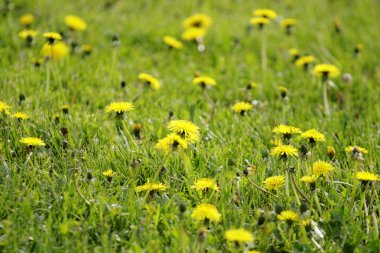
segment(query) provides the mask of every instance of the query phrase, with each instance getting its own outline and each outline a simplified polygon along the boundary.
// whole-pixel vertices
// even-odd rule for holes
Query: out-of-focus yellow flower
[[[0,113],[4,112],[5,114],[9,114],[9,109],[11,109],[11,106],[10,106],[4,102],[3,103],[0,99]]]
[[[25,40],[30,39],[32,39],[36,37],[38,33],[38,31],[32,30],[24,30],[20,32],[19,31],[18,36],[21,38]]]
[[[296,20],[291,18],[285,18],[287,19],[283,19],[280,24],[282,25],[280,26],[287,27],[291,27],[296,25]]]
[[[194,183],[191,188],[201,191],[199,190],[208,190],[210,189],[215,191],[219,191],[219,187],[217,185],[216,181],[214,179],[206,178],[201,178]]]
[[[233,242],[238,244],[241,243],[246,243],[253,242],[253,238],[254,240],[252,233],[242,228],[238,229],[230,229],[225,232],[224,236],[227,241]]]
[[[25,26],[29,26],[35,21],[35,17],[34,15],[29,13],[29,14],[22,15],[19,20],[20,23]]]
[[[67,15],[65,18],[65,24],[71,29],[77,31],[82,31],[86,30],[87,26],[86,22],[79,17],[77,16],[71,15]]]
[[[206,32],[206,30],[202,28],[198,28],[194,27],[195,28],[189,28],[184,31],[181,36],[183,40],[191,41],[195,41],[196,40],[201,39],[205,36]]]
[[[304,67],[315,61],[315,57],[310,55],[306,55],[308,56],[303,56],[298,59],[295,63],[296,66],[302,66]]]
[[[337,77],[340,75],[340,71],[335,65],[329,64],[317,64],[313,69],[313,74],[317,76],[324,77],[328,78],[329,77],[333,77],[331,78]]]
[[[253,15],[259,17],[263,17],[269,19],[275,19],[277,17],[277,13],[273,10],[269,9],[256,9],[255,11],[254,9]]]
[[[68,54],[70,49],[69,48],[64,42],[60,42],[53,44],[49,44],[48,42],[44,44],[41,50],[41,55],[45,57],[47,57],[54,60],[60,60],[65,58]]]
[[[19,120],[25,120],[29,118],[29,115],[25,113],[19,112],[17,112],[15,113],[11,116]]]
[[[255,17],[251,19],[250,20],[250,24],[255,25],[264,26],[264,25],[269,23],[270,21],[270,19],[262,17]]]
[[[195,77],[192,82],[194,83],[192,84],[199,85],[204,88],[208,86],[215,86],[216,84],[216,83],[215,79],[212,78],[208,76],[198,76],[200,77]]]
[[[221,214],[220,214],[215,206],[211,204],[198,204],[200,205],[196,206],[191,215],[191,218],[198,221],[202,222],[203,221],[209,221],[217,223],[221,220]]]
[[[245,114],[245,112],[252,110],[253,107],[252,104],[245,102],[239,102],[235,103],[232,107],[232,110],[237,113],[241,113],[239,114],[243,115]]]
[[[20,138],[20,142],[28,146],[44,146],[46,145],[45,142],[38,138],[34,137],[26,137],[21,139]]]
[[[146,73],[141,73],[138,75],[138,79],[143,82],[147,85],[154,90],[158,90],[160,88],[160,84],[159,80],[151,75],[150,75]]]
[[[283,176],[274,176],[266,178],[264,182],[263,181],[264,187],[265,189],[270,190],[278,190],[278,189],[283,187],[285,183],[285,177]]]
[[[317,161],[313,163],[313,169],[312,167],[313,173],[313,175],[320,176],[326,176],[332,172],[333,170],[333,165],[327,162],[323,161]]]
[[[164,43],[171,48],[179,49],[183,48],[183,46],[182,42],[181,42],[175,38],[170,36],[164,36],[163,39]]]
[[[185,29],[194,28],[199,28],[206,29],[210,27],[212,23],[212,19],[208,15],[200,13],[196,13],[185,19],[182,23],[182,24]]]
[[[157,144],[156,143],[155,148],[160,149],[168,153],[171,151],[175,151],[179,149],[187,149],[187,142],[175,133],[172,133],[170,134],[164,138],[159,140]]]

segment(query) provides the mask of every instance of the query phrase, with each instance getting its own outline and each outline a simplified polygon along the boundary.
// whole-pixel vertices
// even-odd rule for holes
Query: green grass
[[[0,252],[243,252],[254,249],[264,252],[319,252],[318,246],[326,252],[379,252],[379,184],[374,182],[364,189],[354,177],[354,170],[379,173],[380,121],[379,96],[380,92],[379,41],[377,19],[380,3],[372,0],[354,1],[243,1],[239,0],[207,1],[116,1],[11,0],[6,11],[4,0],[0,5],[3,11],[0,17],[0,100],[12,106],[11,113],[19,111],[29,114],[31,119],[21,122],[2,112],[0,119]],[[285,175],[285,168],[294,167],[295,183],[308,199],[314,199],[308,185],[300,181],[316,160],[332,162],[335,171],[329,176],[318,180],[316,192],[322,213],[318,212],[315,200],[302,215],[292,187],[288,197],[283,189],[270,195],[257,188],[268,176]],[[305,131],[314,127],[324,134],[327,140],[312,147],[306,143],[311,154],[306,158],[290,158],[286,163],[267,154],[273,146],[273,127],[283,123],[298,127]],[[336,86],[328,91],[331,116],[325,116],[323,110],[322,87],[318,78],[294,65],[288,51],[293,46],[302,53],[315,55],[318,63],[331,63],[354,77],[351,83],[344,83],[341,76],[332,80]],[[181,21],[197,11],[212,16],[213,23],[205,37],[206,52],[200,54],[193,43],[185,42],[183,50],[169,50],[161,40],[164,35],[180,36],[182,32]],[[31,58],[38,58],[43,41],[41,34],[48,31],[63,31],[66,35],[65,40],[94,46],[92,54],[86,58],[76,51],[61,61],[48,61],[35,68]],[[188,119],[201,128],[201,142],[190,144],[187,150],[166,155],[153,146],[168,134],[169,111],[173,113],[173,119]],[[261,70],[261,35],[256,26],[247,34],[247,25],[254,9],[265,7],[275,10],[280,16],[296,18],[298,22],[293,36],[286,36],[283,28],[274,21],[267,27],[268,69],[264,76]],[[215,205],[221,214],[221,221],[208,227],[206,232],[190,217],[194,207],[202,202]],[[40,32],[31,48],[26,48],[17,34],[24,29],[17,19],[25,13],[32,13],[37,17],[33,27]],[[315,222],[316,226],[310,234],[297,222],[290,226],[276,219],[275,211],[279,205]],[[107,105],[117,101],[129,101],[135,105],[135,110],[124,115],[124,129],[119,133],[117,125],[121,123],[103,110]],[[237,247],[224,239],[224,232],[231,228],[245,228],[254,235],[254,243]],[[217,80],[217,85],[207,92],[215,107],[215,115],[202,89],[191,83],[196,74],[209,75]],[[88,29],[81,33],[70,33],[62,20],[69,14],[79,15],[88,23]],[[163,85],[156,93],[138,84],[137,75],[144,71],[158,77]],[[149,181],[160,182],[171,187],[166,192],[153,194],[135,193],[135,187]],[[190,187],[201,177],[215,178],[221,192],[198,192]],[[259,105],[245,116],[236,115],[230,108],[236,101],[258,101]],[[357,161],[345,153],[344,148],[356,144],[369,150],[362,161]],[[27,136],[39,137],[47,143],[46,147],[29,149],[18,141]],[[142,123],[141,139],[134,139],[137,148],[128,136],[134,123]],[[110,183],[101,173],[109,169],[117,172]],[[336,155],[331,160],[325,152],[328,145],[335,147]],[[281,99],[278,85],[288,88],[288,99]],[[359,56],[354,57],[354,46],[360,42],[364,47]],[[341,33],[336,33],[333,23],[335,18],[341,19]],[[296,136],[290,141],[298,149],[304,141]],[[116,47],[112,46],[111,35],[118,35],[121,43]],[[260,86],[248,91],[245,86],[253,80]],[[60,108],[67,103],[70,107],[68,115],[63,114]],[[244,173],[249,165],[255,169],[251,175]],[[67,139],[59,131],[64,127],[68,129]],[[60,116],[58,124],[52,117],[57,112]],[[51,85],[46,89],[48,71]],[[20,93],[27,99],[19,103]],[[126,87],[121,89],[120,82],[125,81]],[[105,2],[114,3],[105,9]],[[322,231],[323,237],[316,235],[318,230]],[[258,225],[263,216],[266,222]]]

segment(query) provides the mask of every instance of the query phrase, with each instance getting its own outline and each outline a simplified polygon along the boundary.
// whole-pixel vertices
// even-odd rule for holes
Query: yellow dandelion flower
[[[21,38],[25,40],[30,40],[36,37],[38,33],[38,31],[34,30],[24,30],[20,32],[19,31],[18,36]]]
[[[251,19],[250,20],[250,24],[255,25],[263,26],[269,23],[270,21],[270,19],[262,17],[255,17]]]
[[[199,28],[206,29],[210,27],[212,23],[212,19],[208,15],[200,13],[196,13],[187,18],[182,22],[182,26],[186,29],[193,28]]]
[[[322,142],[326,140],[325,137],[326,136],[315,129],[310,129],[310,130],[303,132],[301,135],[302,138],[310,140],[308,141],[313,144],[317,142]]]
[[[151,75],[145,73],[141,73],[138,75],[138,79],[145,83],[148,86],[154,90],[158,90],[160,88],[160,84],[159,80]]]
[[[299,56],[299,51],[295,48],[290,48],[288,51],[291,56]]]
[[[178,135],[182,138],[187,142],[191,143],[196,142],[200,140],[200,128],[191,122],[186,120],[173,120],[168,123],[168,129]]]
[[[319,176],[315,174],[314,174],[310,176],[303,176],[301,179],[301,181],[306,183],[311,184],[316,183],[316,180],[317,182]]]
[[[263,17],[269,19],[275,19],[277,17],[277,13],[273,10],[269,9],[256,9],[255,11],[254,9],[253,15],[259,17]]]
[[[300,134],[302,131],[298,128],[295,127],[282,124],[281,124],[277,126],[271,131],[274,133],[279,134],[283,134],[283,136],[285,139],[289,139],[294,134]]]
[[[290,27],[295,26],[297,22],[296,21],[295,19],[291,18],[285,18],[287,19],[283,19],[280,24],[283,27]]]
[[[322,176],[320,175],[326,176],[332,172],[333,170],[333,165],[327,162],[323,161],[317,161],[313,163],[313,169],[312,167],[313,174],[317,176]]]
[[[199,191],[205,190],[209,190],[209,189],[217,191],[219,191],[219,187],[217,185],[216,181],[213,179],[205,178],[201,178],[196,181],[191,188],[192,188]]]
[[[304,67],[309,65],[311,63],[315,61],[315,57],[310,55],[305,55],[307,56],[303,56],[298,59],[295,63],[296,66],[300,66]]]
[[[278,219],[282,221],[286,221],[290,222],[299,221],[300,217],[299,218],[299,214],[297,214],[297,213],[290,210],[284,210],[286,211],[282,211],[279,215],[278,213],[277,218]]]
[[[332,146],[327,146],[326,149],[326,153],[331,160],[334,156],[335,156],[336,152],[334,147]]]
[[[298,157],[298,150],[291,145],[279,145],[271,149],[271,154],[272,156],[276,156],[282,159],[285,159],[289,157]]]
[[[192,41],[200,39],[204,37],[206,33],[206,30],[202,28],[188,28],[183,32],[181,36],[183,40],[190,41]]]
[[[9,114],[9,110],[11,109],[11,105],[10,107],[9,105],[5,103],[0,100],[0,113],[4,112],[5,114]]]
[[[20,138],[20,142],[28,146],[44,146],[46,145],[45,142],[38,138],[34,137],[26,137],[21,139]]]
[[[216,80],[208,76],[198,76],[200,77],[195,77],[192,82],[194,83],[192,84],[198,85],[204,88],[206,87],[215,86],[216,84]]]
[[[172,133],[173,134],[170,134],[164,138],[159,140],[157,144],[156,143],[155,148],[160,149],[166,152],[167,153],[173,150],[183,149],[187,149],[187,145],[186,141],[176,134]]]
[[[62,40],[62,36],[58,33],[54,32],[47,32],[43,34],[43,37],[46,38],[49,44],[53,44],[55,41]]]
[[[356,44],[354,49],[354,53],[357,55],[358,54],[362,51],[363,47],[363,44]]]
[[[22,15],[19,20],[20,23],[25,26],[29,26],[35,21],[35,17],[34,15],[29,13],[29,14]]]
[[[89,44],[83,44],[81,47],[81,51],[85,54],[87,55],[91,54],[92,50],[93,52],[93,47]]]
[[[365,172],[361,171],[363,172],[358,172],[355,174],[355,178],[362,181],[378,181],[379,179],[379,175],[369,172]]]
[[[25,113],[19,112],[17,112],[15,113],[11,116],[19,120],[25,120],[29,118],[29,115]]]
[[[357,146],[349,146],[345,148],[345,152],[348,154],[351,154],[359,152],[363,154],[367,154],[368,152],[368,150],[364,148]]]
[[[220,214],[215,206],[211,204],[198,204],[194,209],[191,215],[191,218],[195,220],[200,222],[205,221],[209,221],[217,223],[221,220],[221,214]]]
[[[283,176],[274,176],[266,178],[264,182],[263,181],[264,187],[265,189],[270,190],[277,190],[285,185],[285,177]]]
[[[164,184],[160,183],[145,183],[144,185],[138,186],[135,188],[135,192],[142,192],[146,191],[150,192],[152,191],[156,192],[161,191],[166,191],[169,187]]]
[[[231,229],[227,230],[224,234],[225,239],[228,241],[236,243],[248,243],[253,242],[253,238],[254,240],[252,233],[242,228],[238,228],[240,229]]]
[[[116,173],[111,169],[108,170],[103,172],[102,175],[104,175],[109,181],[112,180],[113,177]]]
[[[41,50],[41,54],[44,58],[45,57],[55,60],[60,60],[65,58],[68,54],[70,49],[69,48],[66,44],[62,42],[60,42],[53,44],[45,43],[42,48]]]
[[[262,253],[260,251],[256,250],[249,250],[244,253]]]
[[[164,43],[171,48],[179,49],[183,48],[183,46],[182,42],[181,42],[175,38],[170,36],[164,36],[163,39]]]
[[[86,22],[79,17],[77,16],[71,15],[67,15],[64,20],[66,25],[71,29],[77,31],[82,31],[86,30],[87,26]]]
[[[244,115],[245,112],[252,110],[253,107],[252,104],[245,102],[239,102],[235,103],[232,107],[232,110],[236,112],[237,113],[241,113],[239,114]]]
[[[331,78],[337,77],[340,75],[340,71],[335,65],[329,64],[317,64],[313,69],[313,74],[317,76],[320,76],[324,78],[333,77]]]
[[[106,105],[105,112],[108,113],[113,113],[113,112],[117,114],[117,115],[121,115],[125,112],[128,112],[133,110],[134,109],[134,105],[132,103],[126,102],[112,102],[112,103],[107,106]]]

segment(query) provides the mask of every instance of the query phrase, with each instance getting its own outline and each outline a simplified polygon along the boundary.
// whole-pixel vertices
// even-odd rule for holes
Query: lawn
[[[371,0],[354,1],[342,0],[274,0],[270,1],[218,0],[202,1],[158,0],[136,1],[110,0],[32,0],[5,0],[0,5],[0,252],[380,252],[379,228],[380,212],[379,184],[380,164],[380,81],[378,17],[380,2]]]

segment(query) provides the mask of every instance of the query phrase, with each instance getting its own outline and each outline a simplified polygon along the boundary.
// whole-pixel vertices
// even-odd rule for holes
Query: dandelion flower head
[[[173,150],[183,149],[187,149],[187,145],[186,141],[176,134],[174,133],[172,133],[170,134],[164,138],[160,139],[156,145],[155,144],[155,148],[160,149],[166,152],[167,153]]]
[[[275,19],[277,17],[277,13],[273,10],[269,9],[256,9],[255,11],[254,9],[253,15],[257,17],[261,17],[269,19]]]
[[[333,165],[327,162],[323,161],[317,161],[313,163],[313,165],[312,170],[314,175],[319,176],[324,175],[322,176],[327,176],[329,174],[333,171]]]
[[[182,42],[181,42],[175,38],[170,36],[164,36],[163,39],[164,43],[171,48],[179,49],[183,48],[183,46]]]
[[[216,181],[214,179],[206,178],[201,178],[196,181],[191,188],[195,189],[196,190],[208,190],[210,189],[215,191],[219,191],[219,187],[217,185]]]
[[[87,26],[86,22],[79,17],[77,16],[71,15],[67,15],[64,20],[66,25],[71,29],[77,31],[82,31],[86,30]]]
[[[204,37],[206,33],[206,30],[202,28],[198,28],[194,27],[193,28],[189,28],[184,31],[181,36],[183,40],[190,41],[192,41],[200,39]]]
[[[355,176],[356,178],[357,179],[363,181],[378,181],[379,179],[379,175],[369,172],[359,171],[361,172],[357,172]]]
[[[146,192],[157,191],[155,192],[162,191],[166,191],[169,187],[164,184],[160,183],[146,183],[146,184],[139,186],[138,185],[135,189],[135,192],[141,192],[148,191]]]
[[[25,113],[19,112],[17,112],[15,113],[11,116],[19,120],[25,120],[29,118],[29,115]]]
[[[19,20],[19,21],[22,25],[27,26],[31,25],[35,20],[35,16],[33,14],[27,13],[29,14],[22,15]]]
[[[196,13],[187,18],[182,22],[182,26],[186,29],[193,28],[199,28],[206,29],[210,27],[212,23],[212,19],[208,15],[200,13]]]
[[[225,232],[224,236],[227,241],[239,243],[246,243],[253,242],[253,238],[254,240],[252,233],[242,228],[238,228],[240,229],[230,229]]]
[[[307,56],[303,56],[298,59],[295,63],[296,66],[306,66],[315,61],[315,57],[311,55],[305,55]]]
[[[329,64],[317,64],[313,69],[313,74],[317,76],[325,77],[333,77],[331,78],[337,77],[340,75],[340,71],[335,65]]]
[[[128,112],[133,110],[134,108],[133,104],[129,102],[113,102],[107,106],[106,107],[105,109],[106,113],[114,112],[118,114],[122,114],[124,112]]]
[[[191,122],[187,120],[173,120],[168,123],[168,129],[182,138],[187,142],[191,143],[196,142],[200,140],[200,128]]]
[[[151,75],[150,75],[146,73],[141,73],[138,75],[138,79],[146,84],[154,90],[158,90],[160,88],[160,84],[159,80]]]
[[[274,176],[266,178],[264,182],[263,181],[264,187],[265,189],[270,190],[277,190],[285,185],[285,177],[283,176]]]
[[[238,113],[243,114],[248,111],[252,110],[253,107],[252,104],[245,102],[239,102],[235,103],[232,107],[232,110]]]
[[[191,218],[198,221],[204,221],[206,220],[217,223],[221,220],[221,214],[220,214],[215,206],[211,204],[199,204],[199,205],[195,207],[191,215]]]
[[[271,149],[271,154],[272,156],[276,156],[282,159],[286,159],[288,157],[298,157],[298,150],[291,145],[285,145],[281,144],[283,145],[279,145]]]
[[[68,46],[64,43],[63,42],[59,42],[54,44],[45,43],[42,48],[41,50],[41,54],[43,57],[47,57],[52,59],[55,60],[60,60],[65,58],[68,54],[70,50]]]
[[[296,212],[289,210],[284,210],[286,211],[282,211],[279,215],[278,213],[277,218],[278,219],[282,221],[291,221],[289,222],[298,221],[300,219],[299,214],[296,213]]]
[[[38,138],[34,137],[26,137],[21,139],[20,138],[20,142],[28,146],[44,146],[46,145],[44,141]]]
[[[311,130],[306,131],[301,134],[301,137],[305,139],[309,139],[309,141],[310,143],[321,142],[325,141],[325,135],[321,133],[315,129],[311,129]]]

